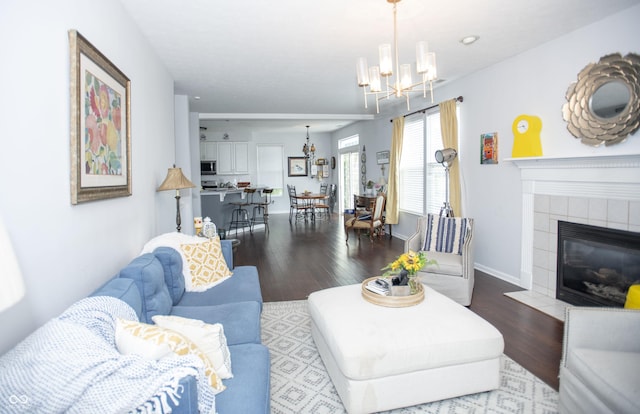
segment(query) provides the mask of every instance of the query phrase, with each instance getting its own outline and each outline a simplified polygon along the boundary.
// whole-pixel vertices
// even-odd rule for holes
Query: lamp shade
[[[2,287],[0,290],[0,312],[8,308],[18,302],[24,295],[25,289],[20,270],[9,236],[3,222],[0,218],[0,284]]]
[[[181,168],[177,168],[174,166],[173,168],[169,168],[166,178],[160,186],[157,191],[176,190],[196,187],[190,180],[186,178],[182,172]]]
[[[449,162],[453,161],[456,157],[457,156],[457,152],[455,149],[451,148],[447,148],[442,150],[437,150],[435,153],[435,158],[438,163],[442,163]]]

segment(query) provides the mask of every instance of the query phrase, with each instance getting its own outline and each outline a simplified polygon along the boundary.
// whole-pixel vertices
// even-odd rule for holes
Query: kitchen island
[[[212,221],[218,229],[225,229],[228,231],[231,220],[232,211],[237,207],[230,202],[236,202],[240,200],[251,202],[251,194],[244,193],[244,189],[226,188],[218,188],[216,189],[209,189],[201,190],[200,194],[201,206],[201,213],[203,217],[210,217]],[[261,197],[264,186],[258,187],[250,187],[257,189],[253,196],[253,202],[258,202]],[[253,212],[253,206],[251,205],[246,208],[251,219]],[[228,235],[232,237],[235,235]]]

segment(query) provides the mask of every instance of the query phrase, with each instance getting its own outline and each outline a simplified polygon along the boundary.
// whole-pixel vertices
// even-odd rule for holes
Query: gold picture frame
[[[68,31],[70,47],[70,97],[71,179],[71,204],[131,195],[130,79],[122,72],[79,33],[75,30]]]

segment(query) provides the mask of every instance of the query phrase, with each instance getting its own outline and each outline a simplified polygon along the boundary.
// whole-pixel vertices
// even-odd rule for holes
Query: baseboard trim
[[[519,278],[505,273],[489,267],[482,265],[483,264],[474,263],[474,268],[482,272],[520,287],[523,287]]]

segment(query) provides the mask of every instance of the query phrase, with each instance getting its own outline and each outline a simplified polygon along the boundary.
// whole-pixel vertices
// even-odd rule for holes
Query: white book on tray
[[[368,290],[381,295],[389,295],[390,293],[389,285],[387,281],[382,279],[376,279],[368,282],[364,287]]]

